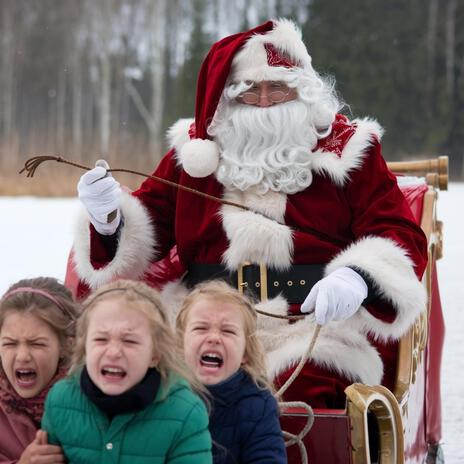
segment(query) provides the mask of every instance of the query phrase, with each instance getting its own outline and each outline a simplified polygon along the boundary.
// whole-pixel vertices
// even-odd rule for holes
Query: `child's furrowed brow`
[[[223,329],[224,328],[228,328],[239,329],[240,327],[240,325],[239,324],[231,323],[226,323],[222,324]]]

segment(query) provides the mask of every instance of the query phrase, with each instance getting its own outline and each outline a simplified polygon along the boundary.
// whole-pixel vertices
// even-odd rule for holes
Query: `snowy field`
[[[457,464],[464,463],[464,447],[462,443],[464,436],[464,345],[464,283],[462,266],[464,262],[464,247],[462,241],[464,226],[464,217],[462,210],[464,199],[464,184],[451,184],[448,192],[440,192],[438,216],[444,223],[444,257],[438,264],[440,286],[447,330],[445,342],[442,377],[443,417],[443,444],[446,464]],[[73,199],[60,199],[14,198],[0,197],[1,224],[0,231],[0,256],[2,270],[0,274],[0,295],[12,283],[21,278],[48,275],[63,279],[66,266],[66,260],[72,241],[74,220],[78,207],[77,201]]]

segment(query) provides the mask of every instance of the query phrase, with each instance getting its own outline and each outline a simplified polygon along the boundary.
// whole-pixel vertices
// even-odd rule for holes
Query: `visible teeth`
[[[123,370],[119,368],[107,367],[105,368],[104,369],[104,370],[110,373],[122,373],[123,371]]]
[[[201,357],[201,364],[206,366],[215,367],[220,367],[223,363],[222,357],[216,353],[207,352],[209,353],[204,353]]]
[[[120,377],[124,377],[126,374],[124,370],[116,367],[105,367],[101,369],[102,374],[105,375]]]
[[[208,352],[203,354],[203,357],[215,358],[221,360],[222,360],[222,358],[219,354],[215,353]]]
[[[16,376],[20,379],[29,379],[33,378],[37,375],[34,369],[17,369],[16,372]]]

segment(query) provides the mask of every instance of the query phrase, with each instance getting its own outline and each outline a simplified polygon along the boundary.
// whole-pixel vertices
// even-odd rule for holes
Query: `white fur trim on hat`
[[[343,251],[330,262],[326,269],[326,274],[344,266],[355,266],[366,272],[372,279],[378,293],[392,304],[396,311],[396,319],[391,323],[383,322],[370,314],[366,309],[362,308],[351,318],[344,323],[353,324],[367,332],[384,341],[400,338],[408,330],[420,313],[426,309],[427,296],[423,285],[417,278],[414,272],[412,261],[409,257],[406,250],[389,238],[369,236],[356,242]]]
[[[215,172],[218,166],[219,160],[219,148],[215,141],[204,139],[190,139],[189,132],[190,127],[194,120],[189,118],[179,120],[169,128],[166,135],[170,147],[176,150],[175,154],[178,165],[184,169],[190,176],[197,178],[207,177]]]
[[[250,80],[254,81],[273,80],[278,80],[282,78],[282,73],[288,73],[288,69],[280,66],[268,66],[267,54],[263,44],[272,44],[278,51],[287,56],[301,68],[312,72],[311,58],[302,40],[302,35],[300,30],[292,21],[284,19],[274,20],[274,28],[269,32],[265,34],[257,34],[250,37],[242,48],[235,56],[232,63],[231,80],[235,82]]]
[[[121,214],[124,219],[124,224],[121,228],[117,251],[112,261],[100,269],[93,268],[90,259],[90,242],[89,223],[87,213],[83,210],[77,222],[75,238],[73,246],[76,271],[79,277],[93,289],[114,280],[123,278],[136,280],[140,278],[148,268],[154,254],[155,238],[155,232],[148,213],[139,200],[124,191],[121,195]]]
[[[197,178],[207,177],[215,172],[218,166],[219,160],[219,148],[215,141],[204,139],[193,139],[183,145],[180,151],[179,156],[183,169],[191,176]]]
[[[186,143],[190,141],[189,132],[190,127],[194,122],[194,118],[183,118],[174,123],[167,131],[166,136],[169,148],[175,148],[176,152],[180,153],[182,146]]]

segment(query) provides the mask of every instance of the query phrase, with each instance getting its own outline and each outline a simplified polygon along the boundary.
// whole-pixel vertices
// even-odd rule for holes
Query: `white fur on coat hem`
[[[185,299],[188,295],[189,291],[186,286],[180,279],[166,283],[161,290],[161,298],[163,303],[166,310],[167,315],[172,328],[175,328],[176,324],[176,319],[178,314]]]
[[[352,324],[364,331],[372,334],[375,338],[385,341],[399,338],[408,330],[420,313],[426,309],[427,296],[424,286],[417,278],[414,272],[413,264],[406,251],[391,239],[380,237],[368,236],[356,242],[343,251],[330,262],[326,269],[326,274],[344,266],[356,266],[366,272],[372,279],[378,293],[392,304],[396,311],[396,319],[391,323],[384,322],[372,316],[363,306],[347,323]]]
[[[263,195],[257,193],[253,187],[245,192],[235,191],[229,191],[224,194],[224,199],[235,203],[242,204],[252,209],[252,211],[245,211],[233,206],[225,204],[221,206],[222,223],[224,230],[229,241],[229,245],[222,258],[223,263],[231,270],[235,270],[244,262],[264,263],[269,267],[277,269],[286,269],[291,265],[293,252],[293,233],[290,227],[283,225],[287,199],[285,194],[269,191]]]
[[[293,245],[292,230],[287,226],[276,222],[254,212],[241,210],[233,206],[223,205],[221,209],[223,226],[229,241],[229,247],[224,253],[222,259],[224,264],[231,270],[237,269],[243,262],[264,263],[268,266],[275,269],[286,269],[290,267],[293,253]]]
[[[343,322],[331,322],[322,327],[309,360],[315,364],[338,373],[353,382],[360,382],[373,385],[380,384],[383,374],[383,363],[377,351],[369,342],[366,337],[354,328],[348,326]],[[265,346],[268,375],[272,379],[291,368],[295,368],[309,347],[316,326],[313,315],[308,317],[293,324],[289,324],[287,320],[273,318],[259,314],[258,323],[258,335]],[[286,315],[288,306],[284,298],[278,297],[257,305],[258,309],[274,314]]]
[[[73,247],[75,267],[78,275],[92,290],[104,284],[120,278],[133,279],[140,279],[149,266],[154,256],[155,234],[149,215],[139,200],[124,191],[121,195],[121,214],[124,219],[124,224],[121,229],[116,255],[107,265],[99,269],[93,267],[90,260],[90,237],[88,216],[84,209],[78,219]]]

